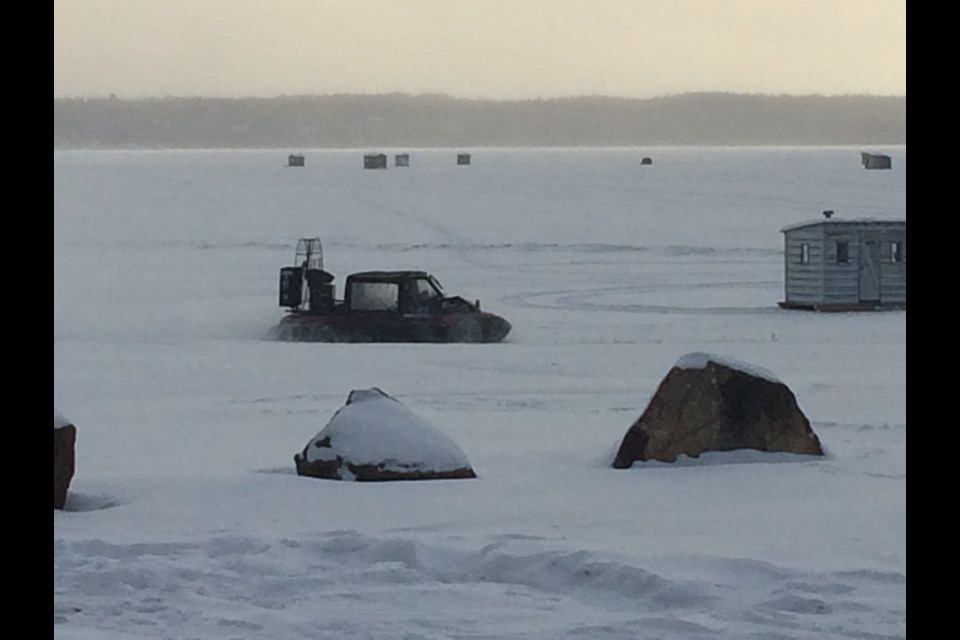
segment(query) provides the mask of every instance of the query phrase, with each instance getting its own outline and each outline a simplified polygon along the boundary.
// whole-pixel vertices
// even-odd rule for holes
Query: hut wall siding
[[[859,303],[860,270],[859,266],[860,252],[860,236],[856,230],[840,228],[824,228],[823,239],[825,259],[824,264],[823,299],[824,303]],[[848,248],[848,261],[844,263],[837,263],[838,243],[846,241]]]
[[[882,264],[881,277],[881,301],[884,303],[896,303],[901,304],[906,302],[906,267],[905,263],[895,263],[887,261]]]
[[[804,268],[795,270],[790,277],[790,286],[787,292],[787,300],[801,302],[815,302],[820,300],[823,295],[823,283],[822,274],[812,265],[796,265]]]
[[[859,286],[850,287],[846,286],[826,289],[821,299],[822,303],[839,304],[855,304],[859,303]]]

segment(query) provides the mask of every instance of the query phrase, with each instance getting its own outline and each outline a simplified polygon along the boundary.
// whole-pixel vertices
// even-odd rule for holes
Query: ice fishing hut
[[[457,165],[471,165],[471,155],[466,153],[462,153],[457,155]]]
[[[892,169],[892,160],[889,155],[865,153],[866,152],[861,152],[861,160],[865,169]]]
[[[303,155],[297,154],[292,154],[288,156],[288,167],[301,167],[305,166],[305,159]]]
[[[396,154],[395,157],[395,167],[409,167],[409,154]]]
[[[387,169],[387,155],[380,153],[382,154],[369,154],[364,156],[364,169]]]
[[[833,217],[833,211],[825,211],[822,219],[784,227],[785,299],[779,306],[788,309],[805,309],[821,311],[851,311],[889,308],[906,309],[906,220],[838,219]]]

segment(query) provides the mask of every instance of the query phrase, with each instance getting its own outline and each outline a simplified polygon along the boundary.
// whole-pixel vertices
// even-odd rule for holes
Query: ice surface
[[[859,148],[474,149],[470,168],[455,166],[455,150],[412,150],[409,169],[364,172],[361,150],[309,150],[305,168],[284,168],[290,150],[54,152],[54,405],[84,430],[66,510],[54,512],[54,634],[57,639],[470,638],[534,639],[901,638],[906,636],[906,312],[824,314],[783,310],[783,227],[833,208],[843,217],[906,218],[906,148],[891,149],[892,171],[863,171]],[[437,275],[447,289],[507,318],[515,328],[504,344],[290,344],[261,339],[284,313],[277,305],[278,269],[291,263],[298,237],[321,236],[327,269],[338,277],[369,269],[425,269]],[[829,455],[817,457],[733,453],[614,471],[613,452],[670,367],[690,353],[714,354],[774,371],[789,383]],[[469,482],[379,483],[307,482],[295,475],[293,457],[356,389],[385,389],[463,448],[480,477]]]

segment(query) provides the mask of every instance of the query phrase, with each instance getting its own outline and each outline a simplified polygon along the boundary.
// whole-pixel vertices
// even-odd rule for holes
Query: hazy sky
[[[105,96],[112,93],[124,98],[152,96],[265,96],[342,93],[443,93],[461,97],[524,98],[589,95],[644,97],[694,91],[724,91],[754,93],[906,95],[906,0],[54,0],[54,97]]]

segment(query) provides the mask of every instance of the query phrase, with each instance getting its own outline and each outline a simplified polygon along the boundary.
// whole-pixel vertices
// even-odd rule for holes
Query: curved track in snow
[[[603,301],[604,298],[615,297],[621,294],[640,294],[678,291],[677,285],[658,284],[654,285],[616,286],[585,290],[575,289],[525,292],[504,297],[500,301],[510,305],[527,308],[634,313],[730,314],[765,314],[778,311],[776,306],[743,307],[739,306],[705,306],[656,304]],[[759,281],[741,282],[715,281],[684,285],[678,288],[688,292],[705,289],[748,289],[774,287],[778,285],[778,281]],[[690,296],[691,301],[695,302],[696,294]]]

